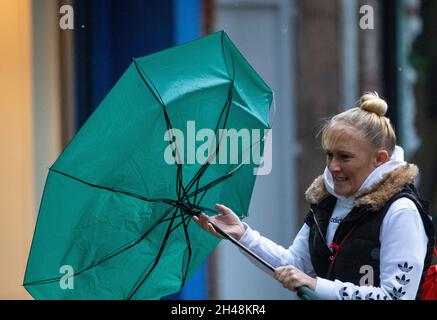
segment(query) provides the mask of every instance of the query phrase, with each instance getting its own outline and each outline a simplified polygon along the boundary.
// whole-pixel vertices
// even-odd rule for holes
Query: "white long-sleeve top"
[[[317,298],[330,300],[343,299],[415,299],[422,274],[427,247],[427,238],[421,217],[416,206],[410,199],[402,198],[395,201],[389,208],[383,220],[380,230],[380,287],[370,286],[368,282],[360,286],[337,280],[333,281],[318,277],[315,292]],[[264,237],[244,223],[246,230],[239,241],[244,245],[275,267],[287,265],[293,265],[310,276],[317,277],[311,262],[308,240],[310,229],[306,224],[301,228],[290,247],[285,248]],[[331,243],[337,228],[342,219],[350,212],[353,206],[353,197],[347,198],[336,195],[333,189],[332,177],[326,168],[324,174],[326,189],[332,194],[338,198],[328,226],[326,238],[327,246]],[[403,150],[397,147],[395,152],[390,161],[382,165],[373,171],[363,184],[358,192],[378,181],[386,173],[405,163],[403,159]],[[363,268],[363,279],[372,279],[369,269]]]

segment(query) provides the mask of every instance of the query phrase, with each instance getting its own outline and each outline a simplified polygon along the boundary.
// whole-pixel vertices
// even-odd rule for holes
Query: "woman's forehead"
[[[326,134],[324,141],[324,145],[325,149],[332,151],[351,151],[363,149],[366,149],[371,145],[357,129],[346,126],[336,127],[338,126],[334,126],[329,128]]]

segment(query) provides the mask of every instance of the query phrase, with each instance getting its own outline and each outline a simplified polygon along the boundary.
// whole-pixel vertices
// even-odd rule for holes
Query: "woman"
[[[412,183],[418,172],[417,166],[404,162],[402,149],[396,145],[396,136],[388,118],[384,117],[388,106],[375,92],[362,95],[358,106],[335,116],[326,123],[322,130],[322,145],[326,153],[326,167],[323,174],[316,179],[305,193],[310,209],[303,226],[288,249],[278,245],[251,229],[246,223],[242,223],[232,210],[222,205],[215,205],[221,214],[210,218],[204,214],[195,219],[201,227],[216,236],[221,237],[208,221],[213,222],[254,252],[275,267],[275,278],[292,292],[304,285],[315,291],[315,295],[322,299],[415,299],[420,290],[424,275],[431,262],[434,237],[432,225],[427,213],[427,204],[420,199]]]

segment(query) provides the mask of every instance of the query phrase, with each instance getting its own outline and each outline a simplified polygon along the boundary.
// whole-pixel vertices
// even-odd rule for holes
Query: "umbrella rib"
[[[222,118],[225,111],[226,109],[225,117],[223,123],[222,129],[224,129],[226,125],[228,119],[233,93],[232,95],[233,82],[228,90],[228,98],[224,106],[223,107],[221,112],[217,123],[214,131],[216,134],[220,126],[220,122]],[[218,144],[217,144],[215,152],[209,157],[214,159],[208,159],[206,163],[202,165],[198,172],[195,176],[190,183],[187,188],[190,189],[195,179],[201,179],[196,177],[199,175],[203,175],[206,170],[209,166],[212,160],[214,160],[219,150],[223,136],[224,132],[223,131],[220,137],[219,142]]]
[[[171,222],[168,228],[165,238],[164,242],[164,246],[168,238],[170,233],[174,231],[174,228],[171,227],[176,217],[185,217],[184,213],[182,212],[182,214],[178,216],[175,215],[171,218],[163,218],[159,220],[146,232],[142,236],[135,240],[130,242],[126,245],[124,245],[117,249],[113,252],[105,256],[94,262],[89,266],[73,274],[71,277],[77,276],[86,271],[110,259],[131,248],[135,246],[139,243],[158,225],[162,223],[171,219]],[[63,277],[61,276],[58,277],[25,283],[23,284],[24,286],[45,284],[59,281]],[[55,169],[51,169],[58,173],[79,181],[86,184],[115,192],[118,192],[112,189],[91,184],[81,180]],[[174,209],[183,211],[181,205],[180,207],[176,206],[177,203],[170,203],[173,201],[164,201],[168,204],[173,206],[168,209],[164,215],[164,217],[170,213]],[[158,261],[155,261],[154,265],[146,277],[141,283],[140,286],[147,279],[148,275],[152,272],[156,265],[157,265]],[[158,255],[157,260],[159,260],[164,247],[162,247],[162,249]],[[135,291],[130,297],[131,297],[135,294],[136,290]],[[147,200],[141,196],[142,200]],[[158,201],[161,199],[153,199]]]
[[[86,271],[91,269],[104,262],[135,246],[143,240],[150,232],[154,230],[154,228],[162,222],[162,220],[158,220],[153,226],[138,238],[127,243],[116,249],[112,252],[92,263],[92,264],[73,274],[71,277],[77,276]],[[58,277],[30,282],[22,284],[25,286],[28,285],[36,285],[56,282],[60,280],[63,276]],[[167,216],[175,207],[170,207],[172,208],[167,209],[163,216]]]
[[[53,171],[90,186],[124,194],[135,197],[141,200],[148,201],[161,202],[174,206],[168,209],[164,216],[168,215],[173,209],[181,210],[181,215],[174,215],[170,218],[162,218],[158,221],[146,232],[139,238],[117,249],[112,253],[103,257],[89,266],[75,273],[71,277],[77,276],[86,271],[112,258],[138,244],[158,225],[164,222],[171,220],[170,226],[167,230],[164,241],[156,259],[151,269],[146,276],[136,288],[133,291],[129,296],[130,300],[154,269],[159,261],[163,250],[170,234],[182,224],[184,225],[184,232],[186,239],[189,253],[188,262],[184,275],[181,288],[185,282],[191,258],[192,252],[190,240],[188,233],[185,216],[188,216],[183,211],[183,206],[178,202],[168,199],[150,199],[126,192],[120,191],[110,188],[89,183],[53,168],[49,168]],[[190,198],[202,192],[204,192],[201,199],[209,189],[236,174],[237,171],[242,168],[243,162],[234,169],[225,175],[200,188],[196,187],[197,190],[187,195],[184,191],[186,197]],[[57,282],[63,277],[57,277],[55,278],[48,279],[22,284],[25,285],[36,285]],[[174,221],[178,217],[182,217],[182,221],[172,228]],[[195,205],[203,211],[210,210],[205,208]]]
[[[228,63],[226,59],[226,55],[224,51],[225,44],[224,43],[224,38],[225,36],[223,32],[221,35],[221,49],[223,57],[226,67],[228,70],[229,73],[229,68]],[[235,65],[234,60],[232,55],[230,55],[232,64],[231,63],[232,68],[232,72],[231,76],[233,82],[235,78]]]
[[[195,189],[197,190],[193,192],[189,194],[188,193],[188,197],[191,197],[205,190],[207,191],[207,190],[221,182],[233,176],[241,169],[244,164],[244,162],[242,162],[235,168],[229,172],[225,175],[218,178],[203,186]],[[245,151],[249,149],[255,145],[260,143],[260,141],[256,141],[247,149]]]
[[[244,163],[241,163],[235,168],[229,172],[225,175],[216,179],[205,185],[199,188],[198,190],[194,191],[187,196],[192,197],[196,194],[201,192],[206,191],[215,186],[223,181],[224,181],[233,176],[242,168],[243,164]]]
[[[153,93],[155,97],[161,105],[164,115],[164,117],[168,131],[173,132],[173,127],[171,123],[170,118],[168,114],[166,106],[157,88],[151,79],[144,70],[138,62],[134,58],[134,62],[137,71],[143,81],[148,88]],[[182,179],[182,164],[175,161],[178,167],[178,178],[177,183],[178,185],[176,189],[180,191]],[[177,159],[180,159],[180,154],[176,143],[175,148],[175,153],[176,151],[175,157],[177,154]],[[170,147],[172,143],[172,139],[168,140]],[[178,194],[178,201],[180,201],[180,194]],[[189,199],[187,199],[187,200],[189,204]],[[153,88],[155,90],[152,90],[152,86]],[[183,190],[183,185],[182,188]]]
[[[95,188],[106,190],[111,192],[118,193],[132,197],[141,200],[148,202],[156,202],[170,204],[175,200],[170,199],[160,198],[146,198],[146,197],[129,192],[115,189],[110,187],[103,186],[91,183],[76,177],[64,172],[57,169],[51,168],[49,168],[49,170],[57,173],[84,184]]]
[[[148,270],[146,269],[144,270],[140,277],[136,282],[134,286],[126,299],[131,300],[136,293],[155,268],[157,265],[161,257],[163,251],[167,243],[168,239],[170,235],[170,231],[175,219],[175,215],[178,209],[176,207],[176,210],[167,229],[165,236],[158,253],[152,266],[145,276],[141,281],[141,279],[146,271]],[[137,282],[140,281],[139,283]]]
[[[161,198],[147,198],[133,193],[120,190],[91,183],[78,178],[54,168],[49,168],[49,170],[89,186],[92,187],[105,190],[116,193],[118,193],[144,201],[149,202],[155,202],[162,203],[174,206],[182,206],[182,204],[178,204],[177,200]],[[199,193],[211,187],[209,185],[213,184],[216,185],[216,181],[220,180],[220,182],[236,173],[233,173],[243,164],[241,164],[236,168],[232,170],[232,171],[221,177],[200,188],[199,189]],[[187,195],[190,198],[195,196],[195,191]],[[199,207],[199,209],[205,210],[209,210],[211,209]]]
[[[178,166],[178,176],[177,181],[178,201],[181,201],[181,196],[180,191],[182,191],[184,195],[183,196],[186,200],[189,206],[192,207],[189,197],[187,197],[187,191],[190,191],[191,187],[195,184],[197,189],[201,178],[209,166],[211,160],[209,159],[199,170],[191,180],[186,188],[183,186],[182,179],[182,165],[176,162]],[[138,62],[134,59],[135,66],[138,73],[145,84],[154,95],[163,108],[164,116],[168,130],[173,130],[169,116],[162,98],[153,82]],[[233,68],[232,81],[228,91],[228,97],[226,102],[222,109],[222,110],[215,128],[215,133],[217,131],[224,112],[226,109],[226,114],[223,125],[223,129],[226,125],[229,114],[231,102],[232,102],[234,78],[234,70]],[[223,134],[222,135],[214,153],[211,157],[215,158],[219,150]],[[176,151],[179,156],[179,153],[176,144]],[[194,195],[197,196],[198,192],[195,192]],[[196,196],[195,198],[194,204],[196,204]],[[172,144],[170,140],[168,144]],[[222,37],[222,43],[223,41],[223,35]]]
[[[174,216],[166,220],[172,219],[169,228],[168,228],[159,252],[151,268],[149,269],[150,265],[145,269],[139,278],[136,282],[127,299],[130,301],[137,292],[153,271],[159,262],[161,256],[169,237],[171,233],[175,230],[182,224],[184,225],[184,232],[187,243],[188,255],[188,260],[187,265],[185,269],[182,282],[181,287],[182,288],[185,282],[188,272],[189,265],[191,260],[192,250],[187,228],[188,224],[186,224],[186,217],[187,215],[182,212],[181,215],[172,215]],[[174,221],[177,217],[181,217],[183,220],[172,228],[171,227]],[[149,270],[144,278],[143,277],[144,273]],[[189,219],[188,223],[191,221]]]
[[[162,106],[167,127],[168,130],[173,130],[169,116],[162,98],[153,82],[138,62],[134,58],[134,63],[136,67],[138,73],[145,84],[154,95],[155,97]],[[224,111],[226,108],[226,114],[224,123],[222,128],[224,128],[227,122],[228,117],[231,103],[232,99],[232,92],[234,80],[234,75],[232,75],[232,80],[231,85],[228,92],[228,98],[223,108],[221,113],[217,124],[215,130],[217,132],[219,125],[221,119]],[[211,162],[207,161],[196,174],[192,179],[187,187],[188,191],[189,191],[196,181],[199,181],[201,177],[209,166]],[[184,196],[191,207],[191,204],[186,195],[187,192],[181,182],[183,177],[178,177],[179,181],[179,186],[178,190],[182,189]],[[221,141],[217,146],[214,154],[212,155],[215,157],[218,151],[220,146]],[[178,170],[182,171],[181,170],[181,165],[176,162],[178,166]],[[177,198],[180,202],[180,193]],[[176,151],[179,155],[176,144]],[[171,144],[171,141],[168,142]]]
[[[187,275],[188,275],[189,266],[191,261],[192,253],[191,243],[190,238],[188,232],[188,224],[189,224],[191,220],[187,221],[189,222],[187,224],[185,218],[182,218],[182,222],[184,227],[184,233],[187,244],[188,254],[188,259],[187,264],[185,270],[180,288],[181,288],[181,290],[185,283]]]
[[[188,254],[188,261],[184,272],[183,279],[181,284],[181,288],[182,288],[186,280],[188,274],[189,266],[191,261],[192,251],[190,238],[188,232],[188,223],[192,220],[189,220],[187,224],[184,213],[180,208],[182,216],[182,221],[173,228],[169,230],[166,236],[163,246],[164,246],[168,238],[167,237],[169,234],[178,228],[181,223],[184,227],[184,233],[187,244]],[[196,189],[193,193],[195,198],[194,203],[196,204],[197,195],[199,194],[199,182],[204,173],[210,164],[208,160],[196,174],[192,179],[187,187],[188,192],[194,184],[195,180]],[[178,186],[177,190],[178,196],[178,203],[181,199],[181,191],[183,192],[184,196],[187,200],[189,206],[192,208],[189,198],[191,198],[187,194],[187,190],[184,188],[182,180],[182,170],[181,166],[178,167],[177,182]],[[228,118],[230,106],[230,102],[232,99],[232,91],[229,92],[227,102],[223,108],[217,124],[215,130],[217,132],[219,125],[221,119],[223,114],[224,109],[226,109],[226,114],[223,127],[225,127]],[[146,276],[135,289],[134,292],[129,295],[129,299],[136,293],[139,288],[145,281],[152,270],[151,269]],[[223,179],[217,179],[215,184],[211,183],[207,185],[204,189],[208,189],[233,175],[234,174],[228,175]],[[219,149],[221,143],[221,139],[215,150],[214,157],[215,157]],[[174,215],[170,224],[174,223]],[[158,262],[157,260],[152,269],[155,267]],[[159,261],[161,251],[157,258]],[[205,194],[205,192],[202,196],[202,200]],[[166,110],[163,111],[166,113]],[[166,124],[169,126],[169,123]]]
[[[228,98],[224,106],[223,107],[217,123],[215,128],[215,132],[217,132],[221,120],[226,109],[226,113],[225,118],[223,122],[223,129],[225,128],[228,118],[232,99],[232,95],[233,81],[232,84],[229,89],[228,92]],[[201,178],[206,171],[210,164],[213,159],[208,159],[193,177],[189,183],[187,187],[188,191],[190,191],[190,190],[196,181],[196,191],[198,187],[198,184]],[[215,159],[220,147],[224,132],[222,132],[220,139],[215,151],[209,158],[213,157]],[[197,195],[197,190],[195,194]]]
[[[196,195],[199,193],[203,191],[207,191],[214,186],[223,181],[236,174],[241,168],[244,164],[244,162],[240,163],[238,166],[229,172],[225,175],[216,179],[200,188],[196,188],[196,191],[192,192],[193,193],[188,194],[188,197],[193,197],[191,196]],[[243,153],[250,149],[261,142],[261,139],[257,141],[253,142],[247,149],[242,152]],[[199,204],[200,202],[202,200],[199,200]]]
[[[73,274],[72,276],[76,276],[112,258],[138,244],[158,225],[164,222],[180,217],[187,216],[182,211],[181,215],[165,218],[174,208],[184,209],[183,205],[174,200],[166,199],[150,199],[126,192],[120,191],[107,187],[92,184],[53,168],[50,168],[52,171],[90,186],[131,196],[146,201],[161,202],[173,206],[167,210],[163,217],[154,224],[149,230],[136,240],[131,241],[117,249],[113,252],[101,258],[87,267]],[[225,180],[233,175],[241,168],[242,164],[240,164],[237,168],[233,170],[226,175],[217,179],[197,190],[187,195],[190,198],[201,192],[205,192],[210,188]],[[36,285],[50,283],[59,281],[62,277],[61,276],[53,278],[36,281],[25,283],[22,285]],[[202,211],[210,211],[210,209],[205,207],[196,206],[196,209],[200,209]],[[175,227],[169,231],[172,232],[177,228]],[[181,224],[180,222],[177,227]]]
[[[137,61],[136,59],[133,59],[135,66],[137,71],[144,83],[154,96],[163,108],[164,116],[166,122],[167,130],[171,132],[173,137],[173,129],[168,113],[166,109],[166,106],[157,88],[151,79]],[[176,153],[178,157],[179,160],[180,158],[180,154],[176,143],[175,145]],[[172,142],[170,138],[169,140],[169,144],[171,147]],[[176,161],[177,166],[181,166],[181,164]]]
[[[137,282],[128,297],[129,300],[133,297],[157,265],[161,257],[162,252],[167,242],[169,235],[177,228],[171,228],[175,219],[175,215],[172,216],[170,224],[159,252],[152,267],[144,278],[143,276],[147,269],[142,274],[139,279],[143,278],[139,283]],[[187,195],[187,189],[183,186],[182,171],[182,165],[178,164],[177,175],[177,182],[176,180],[177,187],[178,203],[181,203],[182,198],[186,198],[188,206],[192,209],[192,205],[190,199]],[[182,285],[185,281],[190,263],[192,251],[184,215],[185,214],[184,213],[181,208],[182,219],[184,226],[184,232],[187,242],[189,255],[187,267],[184,274]],[[193,195],[197,196],[198,192],[199,180],[206,170],[210,163],[207,161],[192,179],[187,188],[189,191],[196,180],[196,191]],[[164,104],[161,98],[166,124],[168,129],[172,130],[171,122]],[[225,126],[228,118],[232,94],[228,94],[228,100],[223,109],[225,109],[227,109],[224,125]],[[223,110],[222,111],[216,128],[216,132],[219,125],[220,120],[223,114]],[[219,149],[220,143],[216,148],[216,152],[214,156],[216,155]],[[148,85],[146,80],[142,77],[143,81]],[[162,218],[160,222],[164,222]],[[180,194],[183,193],[183,196]],[[151,81],[149,77],[149,81]]]
[[[136,69],[143,81],[161,105],[165,105],[164,104],[163,100],[159,92],[156,87],[153,83],[150,78],[141,66],[137,61],[138,60],[134,58],[133,61],[135,65]],[[150,85],[149,83],[145,78],[145,77],[150,81]]]
[[[132,197],[143,201],[150,202],[155,202],[162,203],[174,206],[183,206],[176,200],[161,198],[147,198],[133,193],[120,190],[91,183],[78,178],[54,168],[50,168],[49,170],[89,186],[92,187],[105,190],[116,193],[118,193]],[[236,174],[237,171],[240,170],[244,163],[240,163],[238,166],[223,176],[218,178],[207,184],[186,195],[186,197],[191,198],[202,192],[206,191],[212,187]],[[202,208],[202,210],[210,210],[207,208]]]

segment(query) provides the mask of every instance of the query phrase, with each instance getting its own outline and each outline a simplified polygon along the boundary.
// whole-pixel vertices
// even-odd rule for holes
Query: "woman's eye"
[[[341,156],[342,160],[347,160],[351,157],[347,155],[343,155]]]
[[[333,156],[333,154],[328,152],[326,154],[328,158],[332,158]]]

